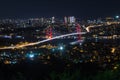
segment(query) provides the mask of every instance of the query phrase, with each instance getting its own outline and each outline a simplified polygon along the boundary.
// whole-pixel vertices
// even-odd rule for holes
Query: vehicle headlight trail
[[[86,34],[86,32],[80,32],[78,33],[79,32],[75,33],[66,34],[58,36],[48,39],[47,39],[40,41],[26,44],[18,45],[5,47],[0,48],[0,50],[7,49],[14,49],[23,48],[24,47],[37,45],[42,43],[47,42],[51,40],[58,39],[63,37],[75,35],[82,34]]]

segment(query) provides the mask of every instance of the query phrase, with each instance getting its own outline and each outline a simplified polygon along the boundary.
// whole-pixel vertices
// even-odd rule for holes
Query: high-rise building
[[[55,17],[53,15],[52,19],[52,23],[55,23]]]
[[[67,24],[68,22],[68,20],[66,16],[64,18],[64,23]]]
[[[75,17],[73,16],[70,17],[70,21],[71,25],[73,23],[75,23]]]
[[[70,16],[68,19],[68,20],[70,24],[75,23],[76,20],[74,16]]]

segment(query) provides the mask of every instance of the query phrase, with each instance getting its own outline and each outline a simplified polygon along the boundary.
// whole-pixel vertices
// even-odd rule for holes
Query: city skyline
[[[120,0],[109,0],[111,1],[105,0],[0,0],[0,80],[102,80],[120,80],[120,22],[120,8],[119,6]]]
[[[1,12],[0,14],[0,18],[29,18],[33,17],[31,18],[38,17],[49,17],[53,16],[58,17],[70,16],[74,16],[87,19],[99,17],[101,17],[114,16],[119,15],[120,11],[118,10],[120,10],[119,3],[120,1],[116,0],[117,1],[110,0],[112,1],[96,0],[98,1],[93,0],[91,1],[83,0],[85,1],[81,0],[64,0],[66,1],[62,0],[57,1],[55,0],[50,0],[52,1],[44,0],[39,0],[41,1],[37,0],[34,1],[30,0],[21,0],[17,1],[13,0],[12,1],[6,0],[1,0],[0,3],[0,8]]]

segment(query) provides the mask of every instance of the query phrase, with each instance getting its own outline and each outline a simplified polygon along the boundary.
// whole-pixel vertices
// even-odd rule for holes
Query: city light
[[[119,19],[119,16],[116,16],[116,19]]]
[[[34,54],[29,54],[30,59],[31,58],[34,58]]]
[[[32,58],[34,57],[34,54],[30,54],[29,57]]]
[[[54,53],[55,49],[55,48],[53,48],[52,50]]]
[[[59,49],[62,50],[64,49],[63,46],[60,46]]]
[[[24,31],[22,26],[20,30],[19,31],[19,27],[15,28],[11,27],[8,26],[8,29],[1,26],[0,30],[1,32],[0,37],[1,41],[0,50],[0,63],[4,63],[6,65],[17,65],[29,63],[35,63],[36,65],[40,62],[40,66],[43,65],[47,66],[48,65],[51,67],[55,66],[58,64],[65,66],[64,68],[71,68],[75,65],[80,63],[85,64],[94,63],[101,67],[101,69],[104,68],[104,69],[108,67],[112,69],[112,70],[116,70],[120,67],[113,64],[115,63],[112,62],[119,61],[120,59],[120,55],[119,49],[120,47],[118,43],[117,39],[120,39],[119,31],[120,27],[119,28],[120,24],[119,16],[115,16],[112,18],[105,18],[106,20],[105,21],[101,19],[97,20],[91,20],[88,22],[74,22],[79,19],[77,19],[73,17],[65,17],[64,21],[56,24],[57,21],[55,21],[57,18],[56,19],[52,18],[52,21],[47,21],[48,23],[45,22],[45,26],[43,23],[47,20],[42,19],[42,24],[38,25],[40,23],[41,19],[39,21],[39,18],[32,21],[34,22],[30,21],[31,25],[27,28],[28,25],[26,25],[26,29],[29,31]],[[3,24],[4,26],[5,22],[4,24],[0,21],[2,26]],[[10,32],[6,33],[6,32],[10,30]],[[32,26],[35,24],[37,26]],[[37,21],[37,22],[34,21],[38,20]]]
[[[76,32],[78,33],[74,33],[66,34],[54,37],[50,39],[46,39],[41,41],[30,43],[23,44],[14,46],[2,47],[0,47],[0,50],[5,49],[13,49],[18,48],[16,49],[21,48],[23,48],[24,47],[37,45],[43,43],[56,39],[58,39],[64,37],[75,35],[84,34],[88,33],[86,32]]]

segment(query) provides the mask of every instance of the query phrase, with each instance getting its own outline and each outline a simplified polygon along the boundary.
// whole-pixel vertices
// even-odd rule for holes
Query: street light
[[[60,46],[59,49],[62,50],[64,49],[63,46]]]
[[[117,16],[115,16],[116,19],[120,19],[119,18],[118,14]]]
[[[30,59],[31,58],[34,58],[34,54],[29,54]]]

